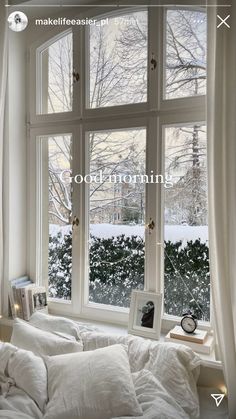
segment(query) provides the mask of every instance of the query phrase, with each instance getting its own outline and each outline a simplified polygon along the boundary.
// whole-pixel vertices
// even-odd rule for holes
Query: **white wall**
[[[29,93],[29,84],[27,80],[27,58],[30,45],[45,33],[45,27],[35,27],[34,22],[33,18],[25,31],[16,33],[9,31],[9,61],[8,84],[6,126],[6,137],[4,153],[4,276],[5,280],[4,287],[4,314],[8,316],[8,293],[7,280],[23,275],[28,274],[30,264],[27,258],[27,244],[29,231],[30,209],[28,205],[28,193],[27,189],[30,173],[27,175],[27,168],[30,164],[27,160],[28,152],[27,123],[27,97]],[[33,10],[24,10],[27,14]],[[47,15],[47,9],[43,12]]]
[[[30,209],[28,205],[28,193],[27,189],[30,173],[26,173],[30,163],[27,160],[28,152],[27,121],[27,97],[29,93],[29,84],[27,80],[28,62],[27,58],[30,45],[45,33],[45,28],[41,27],[36,28],[32,19],[28,27],[25,31],[16,33],[9,31],[9,60],[7,105],[6,120],[6,137],[4,153],[4,277],[5,281],[4,286],[4,315],[8,316],[8,293],[7,280],[27,274],[30,266],[29,260],[27,260],[27,244],[29,231]],[[24,10],[27,14],[33,10]],[[43,12],[47,15],[47,9]]]
[[[26,255],[27,233],[27,158],[26,117],[26,68],[25,33],[16,33],[9,31],[9,66],[8,89],[7,131],[7,137],[5,142],[4,175],[4,236],[5,280],[20,276],[26,274]],[[5,286],[4,297],[4,301],[8,302],[7,293],[7,286]],[[6,303],[5,305],[5,314],[6,312]]]

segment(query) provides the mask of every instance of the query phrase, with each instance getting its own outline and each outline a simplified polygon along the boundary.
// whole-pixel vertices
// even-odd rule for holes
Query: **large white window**
[[[98,24],[89,28],[82,27],[55,34],[32,48],[31,71],[31,87],[36,87],[30,115],[31,121],[31,169],[36,171],[30,186],[30,196],[36,203],[34,218],[36,228],[31,228],[29,251],[31,275],[48,286],[51,310],[102,320],[127,322],[131,289],[143,289],[162,292],[164,297],[163,320],[182,315],[183,310],[192,307],[203,321],[210,321],[209,259],[207,217],[207,177],[206,173],[207,145],[205,118],[206,67],[206,14],[204,9],[163,8],[113,10],[96,17]]]

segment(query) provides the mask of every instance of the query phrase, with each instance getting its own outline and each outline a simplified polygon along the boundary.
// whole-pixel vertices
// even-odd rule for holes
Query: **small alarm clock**
[[[194,332],[198,326],[197,317],[189,310],[188,312],[184,313],[183,312],[183,317],[181,321],[181,326],[184,331],[185,332],[190,334]]]

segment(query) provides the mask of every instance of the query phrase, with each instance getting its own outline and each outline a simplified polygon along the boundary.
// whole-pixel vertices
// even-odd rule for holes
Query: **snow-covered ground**
[[[166,225],[164,239],[167,241],[176,242],[180,240],[183,241],[183,245],[187,241],[200,239],[203,243],[207,242],[208,238],[208,226],[199,226],[177,225]],[[90,231],[93,236],[101,238],[109,238],[118,236],[122,234],[129,237],[132,236],[139,236],[144,238],[144,225],[123,225],[101,224],[90,224]],[[62,227],[57,225],[51,224],[49,229],[50,235],[56,235],[60,230],[63,235],[67,234],[71,230],[71,226],[64,226]]]

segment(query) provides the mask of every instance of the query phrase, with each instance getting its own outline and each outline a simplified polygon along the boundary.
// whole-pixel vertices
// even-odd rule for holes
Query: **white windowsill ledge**
[[[128,333],[127,327],[120,325],[102,322],[94,321],[89,321],[81,318],[75,318],[67,316],[64,316],[76,321],[89,325],[96,326],[101,332],[117,334],[123,335],[127,335]],[[221,362],[216,360],[215,353],[214,349],[210,355],[197,353],[200,357],[202,361],[202,366],[204,367],[208,367],[218,369],[222,369],[222,364]],[[3,326],[12,327],[13,319],[2,317],[4,318],[0,318],[0,326],[3,325]],[[160,341],[163,342],[166,335],[166,333],[162,333],[161,336]]]

